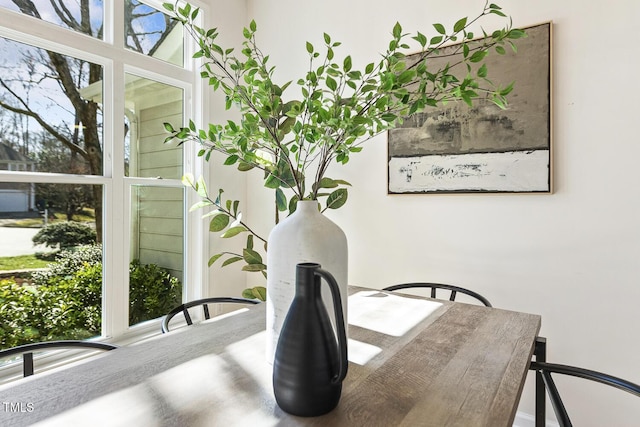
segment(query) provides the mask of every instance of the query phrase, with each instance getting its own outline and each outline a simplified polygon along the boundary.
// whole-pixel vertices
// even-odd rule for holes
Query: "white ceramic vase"
[[[268,239],[267,262],[267,285],[266,358],[272,364],[281,328],[295,294],[296,264],[304,262],[320,263],[321,268],[331,273],[339,285],[345,323],[347,325],[347,304],[348,258],[347,239],[341,228],[322,214],[319,210],[317,201],[299,201],[295,212],[277,224],[272,230]],[[322,290],[322,299],[335,329],[335,318],[330,288],[323,283]]]

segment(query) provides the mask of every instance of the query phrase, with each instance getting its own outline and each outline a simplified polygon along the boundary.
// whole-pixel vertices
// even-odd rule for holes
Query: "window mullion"
[[[109,188],[105,193],[105,217],[107,222],[103,240],[105,259],[105,265],[103,277],[103,335],[110,337],[124,335],[128,329],[128,295],[129,279],[128,270],[129,250],[129,233],[130,191],[124,179],[124,141],[123,120],[125,108],[125,99],[124,64],[121,57],[115,57],[109,72],[105,72],[104,86],[104,124],[105,174],[111,178]],[[123,49],[124,19],[124,9],[113,4],[121,2],[105,1],[105,39],[113,42],[113,49]]]

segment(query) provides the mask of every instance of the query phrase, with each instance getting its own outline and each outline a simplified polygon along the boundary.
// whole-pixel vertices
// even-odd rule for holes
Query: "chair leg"
[[[545,427],[546,421],[546,399],[544,378],[541,372],[536,371],[535,400],[535,427]],[[538,362],[546,362],[546,338],[542,337],[536,337],[534,352],[535,360]]]
[[[29,352],[30,353],[24,353],[23,356],[23,377],[25,377],[30,376],[34,374],[34,370],[33,353]]]

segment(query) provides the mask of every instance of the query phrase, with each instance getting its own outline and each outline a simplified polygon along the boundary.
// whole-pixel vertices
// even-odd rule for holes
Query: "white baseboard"
[[[513,427],[535,427],[535,417],[532,415],[524,412],[518,411],[514,420]],[[545,423],[546,427],[559,427],[559,424],[557,422],[547,419]]]

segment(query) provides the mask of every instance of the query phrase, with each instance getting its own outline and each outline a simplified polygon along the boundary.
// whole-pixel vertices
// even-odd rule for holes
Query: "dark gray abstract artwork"
[[[508,97],[509,107],[504,111],[487,100],[480,100],[471,107],[460,101],[425,110],[408,117],[400,127],[389,131],[388,138],[388,193],[396,193],[551,192],[551,23],[526,28],[527,38],[517,40],[517,54],[508,49],[506,55],[489,54],[486,59],[490,80],[505,86],[514,81],[514,89]],[[429,67],[435,69],[457,60],[451,54],[456,47],[452,46],[441,50],[441,55],[430,59]]]

